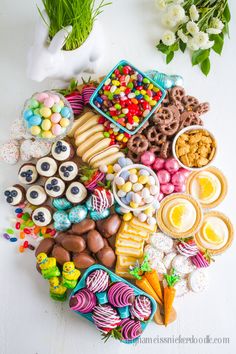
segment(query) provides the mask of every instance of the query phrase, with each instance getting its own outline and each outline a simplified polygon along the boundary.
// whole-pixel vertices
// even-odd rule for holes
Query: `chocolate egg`
[[[42,240],[38,246],[35,251],[35,255],[36,257],[39,253],[43,253],[42,252],[47,254],[48,255],[50,254],[55,244],[55,243],[54,239],[50,238],[46,238]]]
[[[82,252],[86,247],[86,245],[85,241],[82,237],[78,236],[68,235],[64,237],[61,242],[62,246],[68,251],[78,253]]]
[[[92,230],[88,233],[87,238],[87,245],[90,251],[94,253],[96,253],[102,249],[105,246],[104,241],[104,240],[99,232],[95,230]]]
[[[93,220],[89,219],[85,219],[79,223],[73,225],[71,231],[75,234],[81,235],[90,231],[91,230],[95,229],[95,222]]]
[[[61,246],[56,244],[53,248],[52,253],[52,257],[55,257],[58,264],[62,265],[66,262],[69,262],[70,260],[70,253],[62,247]]]
[[[117,233],[121,223],[121,220],[117,214],[114,214],[112,215],[106,219],[102,220],[99,220],[96,222],[97,228],[103,237],[108,238],[116,234]]]
[[[69,234],[65,232],[59,232],[61,233],[57,233],[59,234],[54,238],[56,242],[57,243],[61,244],[62,241],[64,237],[65,237]]]
[[[73,261],[75,265],[76,268],[81,269],[85,269],[96,263],[95,259],[91,257],[91,256],[86,253],[80,253],[73,256]]]
[[[112,248],[110,247],[105,247],[99,251],[96,255],[99,261],[105,266],[109,268],[113,267],[115,263],[116,259],[116,256]]]

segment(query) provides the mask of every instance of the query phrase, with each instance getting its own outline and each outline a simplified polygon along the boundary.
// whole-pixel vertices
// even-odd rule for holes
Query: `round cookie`
[[[56,198],[62,196],[65,190],[65,184],[63,180],[57,177],[50,177],[45,183],[45,190],[47,194],[51,197]]]
[[[67,182],[67,181],[71,181],[75,179],[77,177],[78,173],[78,167],[76,163],[72,161],[66,161],[61,164],[59,168],[59,174],[61,178],[62,179]]]
[[[53,144],[51,151],[52,156],[58,161],[65,161],[73,158],[75,152],[73,146],[69,143],[63,140],[59,140]]]
[[[37,172],[35,164],[27,163],[29,164],[23,164],[20,168],[18,175],[19,182],[27,185],[35,183],[38,178],[38,172]]]
[[[49,177],[54,176],[57,171],[57,167],[58,167],[56,162],[53,158],[49,157],[44,157],[40,159],[39,159],[36,165],[36,168],[40,176]]]
[[[27,190],[26,197],[27,201],[31,204],[37,206],[44,204],[47,199],[47,195],[43,187],[39,185],[33,185]]]
[[[191,272],[195,269],[195,267],[192,263],[190,259],[186,257],[181,255],[177,255],[173,260],[172,262],[172,266],[176,271],[176,272],[181,274],[182,275],[187,274]]]
[[[207,279],[206,272],[200,269],[197,269],[195,270],[189,274],[188,279],[188,285],[191,291],[192,290],[194,292],[200,292],[204,290],[207,284]]]
[[[23,186],[17,184],[15,185],[14,185],[5,189],[4,194],[6,201],[9,205],[13,206],[17,206],[24,202],[25,200],[25,190]]]
[[[80,203],[85,199],[87,195],[87,191],[83,184],[82,184],[79,182],[72,182],[67,189],[66,193],[66,197],[71,203],[76,204]]]
[[[35,209],[32,214],[32,219],[37,226],[42,227],[46,226],[50,224],[52,220],[52,215],[51,208],[47,206],[43,207],[40,207]]]

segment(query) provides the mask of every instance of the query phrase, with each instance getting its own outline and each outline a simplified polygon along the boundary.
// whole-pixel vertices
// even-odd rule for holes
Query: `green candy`
[[[104,137],[109,138],[110,136],[109,132],[105,132],[103,133]]]
[[[14,234],[14,230],[9,228],[7,230],[6,228],[6,233],[10,234],[8,235],[13,235]]]
[[[143,83],[148,84],[150,83],[150,80],[147,78],[143,78]]]
[[[27,221],[28,221],[30,217],[29,213],[24,213],[22,217],[22,220]]]
[[[39,107],[39,103],[36,99],[32,98],[32,100],[31,98],[29,102],[30,108],[38,108]]]
[[[128,88],[133,89],[134,86],[132,82],[129,82],[127,85]]]

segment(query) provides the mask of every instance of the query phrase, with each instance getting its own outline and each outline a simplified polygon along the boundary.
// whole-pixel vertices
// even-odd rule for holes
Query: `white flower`
[[[214,41],[208,41],[205,45],[201,46],[201,49],[205,49],[203,50],[209,49],[214,45]]]
[[[183,22],[183,24],[188,22],[189,21],[189,17],[188,16],[184,16],[184,17],[181,22],[182,24]]]
[[[199,49],[199,45],[198,45],[193,37],[189,38],[189,39],[187,43],[187,47],[191,50],[195,51]]]
[[[199,29],[196,23],[192,21],[189,21],[186,26],[188,32],[193,35],[197,34],[199,31]]]
[[[177,23],[182,21],[185,16],[185,11],[183,7],[177,4],[173,5],[175,4],[169,6],[167,11],[168,15],[172,18],[173,22],[175,22]]]
[[[174,3],[177,4],[181,4],[185,1],[183,0],[174,0]]]
[[[217,30],[222,30],[224,27],[224,25],[222,21],[215,17],[213,17],[211,21],[211,27],[214,28],[219,29]]]
[[[157,9],[162,11],[166,8],[167,4],[166,5],[166,0],[155,0],[155,5],[157,8]]]
[[[208,42],[209,41],[209,37],[207,33],[201,31],[197,33],[194,36],[194,40],[195,42],[199,47],[200,48],[204,47]]]
[[[165,13],[162,17],[161,21],[163,25],[164,26],[168,28],[172,28],[176,26],[176,22],[174,21],[173,20],[168,13]]]
[[[205,31],[209,34],[220,34],[221,32],[221,30],[214,28],[209,28]]]
[[[162,37],[162,41],[165,45],[170,46],[175,43],[176,38],[174,32],[173,32],[169,30],[168,30],[164,32]]]
[[[191,5],[190,10],[189,8],[189,12],[191,20],[195,22],[196,20],[197,22],[199,18],[199,14],[197,9],[195,5]]]
[[[180,39],[181,39],[183,43],[187,43],[188,41],[188,36],[186,36],[183,32],[181,28],[180,31],[179,29],[177,33]]]

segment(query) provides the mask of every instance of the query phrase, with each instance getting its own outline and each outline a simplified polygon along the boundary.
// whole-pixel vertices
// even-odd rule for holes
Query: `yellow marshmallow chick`
[[[60,279],[57,277],[53,277],[49,279],[50,289],[50,296],[55,300],[61,301],[65,301],[66,299],[66,294],[67,288],[60,283]]]
[[[65,262],[63,266],[62,277],[62,284],[66,287],[70,289],[72,289],[76,286],[78,278],[79,278],[80,274],[81,274],[79,270],[75,269],[75,266],[73,262]]]
[[[41,270],[42,274],[45,279],[49,279],[60,275],[60,271],[56,264],[56,259],[53,257],[48,257],[47,254],[42,252],[43,253],[39,253],[36,258],[37,260],[37,262]]]

